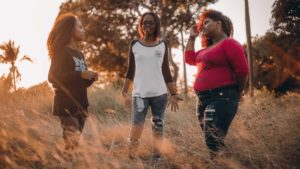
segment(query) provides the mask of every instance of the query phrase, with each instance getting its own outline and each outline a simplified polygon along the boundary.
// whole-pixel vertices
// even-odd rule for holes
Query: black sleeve
[[[57,55],[53,58],[52,58],[49,72],[48,77],[49,82],[52,83],[61,84],[65,84],[76,83],[81,80],[81,72],[77,71],[75,71],[74,64],[71,57],[70,56],[69,57],[67,52],[62,52],[62,53]]]
[[[135,62],[134,55],[132,51],[132,47],[135,43],[138,40],[133,40],[130,45],[128,53],[128,65],[127,72],[125,77],[130,80],[133,81],[135,73]]]
[[[168,54],[168,47],[166,42],[164,41],[165,46],[165,50],[162,66],[162,71],[165,82],[166,83],[168,83],[173,82],[173,81],[169,65]]]
[[[86,87],[88,87],[92,85],[94,81],[94,80],[83,79]]]

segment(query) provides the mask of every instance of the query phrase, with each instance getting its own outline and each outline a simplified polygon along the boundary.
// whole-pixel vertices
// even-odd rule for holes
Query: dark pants
[[[63,130],[63,137],[65,144],[65,150],[72,150],[78,146],[79,144],[80,137],[85,124],[86,119],[86,115],[80,111],[79,111],[76,113],[67,115],[59,116]]]
[[[239,98],[237,90],[234,86],[230,86],[226,87],[222,87],[208,91],[200,92],[197,93],[198,99],[198,107],[197,112],[200,125],[205,135],[205,141],[209,149],[214,153],[221,149],[225,148],[224,140],[227,133],[230,125],[236,113],[238,108]]]

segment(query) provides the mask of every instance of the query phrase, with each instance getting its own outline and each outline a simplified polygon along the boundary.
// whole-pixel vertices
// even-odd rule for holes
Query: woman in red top
[[[233,28],[231,20],[220,12],[213,10],[207,10],[201,16],[200,14],[198,25],[191,27],[189,39],[186,46],[185,53],[185,63],[199,67],[198,68],[198,72],[194,84],[194,89],[199,99],[197,112],[199,121],[202,129],[204,131],[206,143],[211,152],[213,158],[219,150],[224,150],[225,146],[224,141],[227,132],[231,122],[236,114],[240,97],[244,88],[248,72],[248,67],[243,48],[237,41],[231,38],[233,33]],[[201,41],[203,49],[195,52],[194,47],[195,38],[199,35],[201,31]]]

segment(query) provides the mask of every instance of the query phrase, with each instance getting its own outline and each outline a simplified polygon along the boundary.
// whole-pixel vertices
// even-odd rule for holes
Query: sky
[[[65,0],[0,0],[0,20],[1,24],[0,29],[0,43],[9,41],[9,39],[14,40],[17,45],[20,45],[21,56],[28,55],[32,57],[34,61],[33,64],[25,61],[21,63],[16,63],[22,76],[21,82],[17,86],[26,87],[46,81],[50,62],[48,58],[46,43],[47,38],[55,18],[57,15],[60,4]],[[208,6],[207,8],[219,10],[226,15],[232,20],[234,27],[234,38],[242,44],[246,42],[244,7],[244,0],[220,0],[216,3]],[[270,28],[271,8],[275,0],[249,0],[251,27],[252,36],[259,35],[263,35]],[[182,75],[182,49],[173,49],[174,59],[180,66],[180,75]],[[187,66],[187,74],[189,86],[193,83],[194,76],[196,72],[196,67]],[[9,68],[7,65],[0,64],[0,76],[3,74],[8,72]],[[200,49],[199,38],[196,42],[196,49]]]

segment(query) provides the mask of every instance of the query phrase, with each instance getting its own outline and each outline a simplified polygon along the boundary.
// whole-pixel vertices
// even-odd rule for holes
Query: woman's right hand
[[[97,80],[98,78],[98,74],[94,72],[88,70],[86,71],[81,72],[81,78],[89,80]]]
[[[190,36],[191,38],[195,38],[199,35],[199,31],[197,30],[197,26],[195,25],[193,25],[190,30]]]
[[[167,107],[171,106],[171,111],[172,111],[176,112],[179,108],[178,102],[181,101],[183,101],[183,99],[179,96],[177,94],[172,96],[171,96],[168,101]]]

